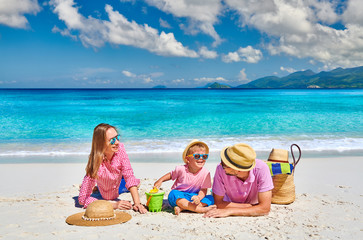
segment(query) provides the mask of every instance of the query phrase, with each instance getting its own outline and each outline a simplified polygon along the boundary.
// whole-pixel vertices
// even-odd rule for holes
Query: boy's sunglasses
[[[209,155],[210,154],[192,154],[187,156],[188,157],[193,156],[195,160],[199,160],[201,157],[203,160],[207,160]]]
[[[119,140],[120,135],[119,135],[115,136],[115,137],[110,139],[110,144],[113,145],[116,143],[116,139],[118,142]]]

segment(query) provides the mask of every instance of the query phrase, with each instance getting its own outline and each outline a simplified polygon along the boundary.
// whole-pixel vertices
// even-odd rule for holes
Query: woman
[[[140,179],[135,178],[128,156],[125,151],[123,144],[119,142],[119,136],[115,127],[108,124],[100,123],[94,130],[91,151],[86,169],[86,175],[83,180],[78,199],[80,204],[86,208],[92,202],[99,199],[112,200],[114,209],[128,210],[133,209],[141,213],[145,213],[148,211],[140,202],[137,186],[140,184]],[[129,201],[117,200],[119,193],[119,189],[122,178],[124,178],[126,182],[126,187],[130,192],[132,196],[134,204],[132,205]],[[97,183],[99,194],[92,194],[92,190]]]

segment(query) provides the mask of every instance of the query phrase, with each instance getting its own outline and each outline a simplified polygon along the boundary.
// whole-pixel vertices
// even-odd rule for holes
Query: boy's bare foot
[[[215,205],[211,205],[207,207],[202,207],[200,213],[205,213],[213,209],[216,209],[218,207]]]
[[[178,206],[176,206],[175,205],[174,210],[175,215],[179,215],[179,213],[183,210]]]

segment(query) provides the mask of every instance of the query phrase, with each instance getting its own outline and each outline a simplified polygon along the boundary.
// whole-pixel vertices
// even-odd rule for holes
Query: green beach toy
[[[163,202],[164,192],[158,192],[160,191],[154,192],[156,191],[152,191],[148,192],[145,192],[147,201],[146,205],[148,208],[150,212],[159,212],[161,211]]]

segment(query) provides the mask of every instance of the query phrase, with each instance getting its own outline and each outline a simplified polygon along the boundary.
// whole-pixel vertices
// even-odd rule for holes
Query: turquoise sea
[[[218,151],[224,147],[240,142],[249,143],[257,152],[268,152],[273,148],[288,149],[292,143],[297,143],[305,153],[323,155],[353,155],[363,156],[363,90],[333,89],[329,90],[315,89],[293,90],[279,89],[264,90],[248,89],[65,89],[0,89],[0,162],[11,162],[15,159],[24,158],[24,160],[60,156],[67,157],[89,155],[93,128],[102,121],[117,126],[128,153],[152,153],[159,154],[177,152],[181,153],[188,142],[196,138],[204,141],[209,144],[212,151]]]

